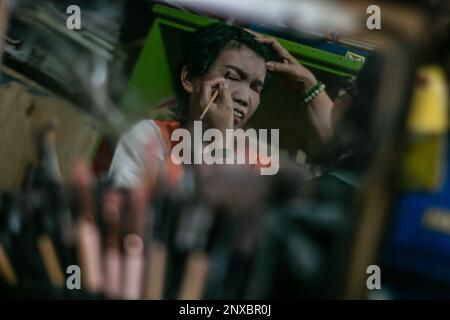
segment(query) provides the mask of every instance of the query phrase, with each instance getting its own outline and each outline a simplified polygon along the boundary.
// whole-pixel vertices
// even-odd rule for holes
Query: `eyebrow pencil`
[[[200,117],[200,120],[202,120],[210,108],[212,104],[215,100],[217,97],[219,93],[220,89],[216,89],[209,101],[207,105],[202,113]],[[230,72],[228,70],[224,77],[226,81],[228,79],[229,75]]]

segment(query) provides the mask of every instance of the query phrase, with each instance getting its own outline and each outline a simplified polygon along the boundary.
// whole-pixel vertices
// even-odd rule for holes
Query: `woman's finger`
[[[295,71],[292,66],[292,65],[286,63],[282,63],[271,61],[270,61],[266,63],[266,68],[270,71],[274,72],[275,73],[281,73],[290,75],[294,76],[296,75]]]
[[[272,46],[280,57],[280,58],[285,59],[292,63],[296,63],[297,62],[295,58],[290,54],[288,50],[283,47],[275,38],[271,37],[255,37],[255,39],[259,41],[267,44],[271,44]]]
[[[255,38],[258,37],[262,37],[262,35],[252,30],[245,28],[244,28],[247,32],[255,36]]]
[[[200,103],[204,108],[208,102],[209,102],[213,95],[213,90],[214,88],[219,86],[224,83],[225,83],[225,79],[223,78],[218,78],[210,80],[209,80],[202,82],[201,87],[200,99]]]
[[[220,86],[220,102],[221,108],[230,109],[232,109],[232,102],[231,93],[229,89],[228,83],[225,82],[224,84]]]

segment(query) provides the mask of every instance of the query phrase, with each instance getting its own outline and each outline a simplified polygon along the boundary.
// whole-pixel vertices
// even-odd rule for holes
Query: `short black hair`
[[[178,72],[179,76],[183,67],[186,66],[189,78],[201,77],[207,73],[220,54],[226,49],[233,48],[239,48],[242,46],[246,46],[266,61],[274,60],[276,56],[274,50],[270,45],[262,43],[256,40],[254,35],[239,26],[233,25],[228,25],[222,22],[218,22],[201,28],[194,32],[186,42]],[[180,113],[185,114],[187,107],[187,95],[180,82],[178,77],[177,85]]]
[[[229,48],[238,48],[244,45],[252,50],[266,61],[273,59],[273,51],[271,47],[256,40],[254,35],[250,33],[241,27],[233,25],[231,26],[224,23],[215,23],[206,27],[199,29],[193,33],[187,44],[184,54],[183,65],[187,66],[188,75],[193,78],[205,75],[222,51]]]

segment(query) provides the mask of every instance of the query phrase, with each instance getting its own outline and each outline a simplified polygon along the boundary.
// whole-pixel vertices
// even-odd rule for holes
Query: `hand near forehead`
[[[286,78],[299,88],[300,97],[303,98],[304,93],[315,86],[318,82],[312,72],[302,65],[273,37],[267,37],[248,31],[255,35],[255,39],[260,42],[266,44],[271,45],[278,57],[278,61],[268,61],[266,64],[267,69],[272,72]],[[331,135],[332,131],[331,116],[331,112],[333,108],[333,103],[325,91],[323,91],[307,104],[307,112],[309,120],[313,127],[320,141],[325,142]]]
[[[311,87],[317,83],[317,81],[311,71],[310,71],[302,65],[273,37],[265,37],[261,35],[253,33],[257,41],[267,44],[272,46],[280,61],[269,61],[265,64],[268,70],[285,77],[292,81],[298,83],[304,87],[305,90]]]

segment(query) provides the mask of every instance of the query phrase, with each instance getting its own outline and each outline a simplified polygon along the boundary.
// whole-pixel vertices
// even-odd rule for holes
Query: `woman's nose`
[[[249,95],[248,90],[247,90],[243,88],[237,88],[235,92],[233,93],[232,97],[234,101],[240,105],[247,107],[248,107],[249,103]]]

